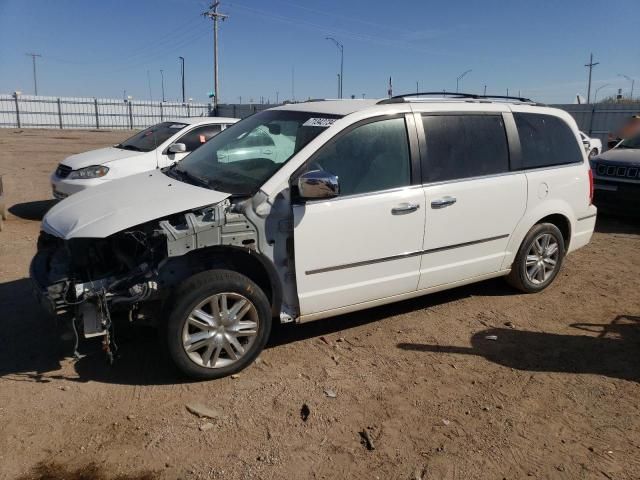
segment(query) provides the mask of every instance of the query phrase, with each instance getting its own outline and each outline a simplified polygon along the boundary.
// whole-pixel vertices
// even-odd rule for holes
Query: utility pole
[[[163,69],[160,69],[161,79],[161,84],[162,98],[162,102],[165,102],[165,97],[164,84],[164,80]]]
[[[276,91],[276,104],[279,104],[279,91]]]
[[[184,63],[185,61],[184,57],[180,56],[178,57],[181,63],[181,77],[182,97],[182,102],[184,105],[185,101],[185,67]]]
[[[484,96],[486,96],[487,92],[487,85],[484,85]]]
[[[599,64],[599,62],[593,62],[593,55],[591,52],[590,57],[590,62],[584,66],[589,68],[588,85],[587,100],[587,104],[591,103],[590,102],[591,85],[592,75],[592,71],[593,67]]]
[[[218,8],[220,4],[220,1],[216,0],[203,15],[213,20],[214,32],[214,92],[213,102],[214,110],[216,109],[220,98],[219,92],[218,75],[218,21],[220,20],[224,21],[229,16],[218,12]]]
[[[26,53],[27,56],[32,56],[33,71],[34,89],[36,97],[38,94],[37,82],[36,63],[36,57],[42,57],[42,55],[41,54],[31,53]]]
[[[326,37],[325,39],[333,41],[338,49],[340,53],[340,71],[339,94],[339,98],[342,99],[343,97],[343,61],[344,57],[343,52],[344,48],[343,44],[338,41],[332,37]]]

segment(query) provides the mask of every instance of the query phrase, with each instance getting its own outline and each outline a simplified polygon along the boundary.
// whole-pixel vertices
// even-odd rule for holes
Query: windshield
[[[118,148],[144,152],[152,151],[176,133],[186,127],[188,124],[177,122],[162,122],[146,129],[140,132],[114,147]]]
[[[294,155],[341,116],[279,110],[270,110],[258,113],[241,121],[226,129],[178,163],[172,170],[178,174],[220,191],[240,195],[251,195],[285,163]]]
[[[640,135],[636,135],[636,136],[629,138],[625,139],[619,144],[617,148],[621,148],[640,149]]]

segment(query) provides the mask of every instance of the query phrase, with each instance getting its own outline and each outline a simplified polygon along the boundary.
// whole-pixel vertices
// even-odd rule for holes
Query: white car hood
[[[48,233],[64,239],[79,238],[103,238],[133,226],[181,212],[218,203],[229,197],[229,193],[224,193],[188,184],[169,177],[157,170],[138,174],[116,180],[81,191],[63,200],[52,208],[43,218],[42,229]]]
[[[134,157],[144,154],[148,152],[140,152],[112,147],[106,147],[69,156],[64,160],[61,163],[72,168],[74,170],[95,165],[102,165],[114,161]]]

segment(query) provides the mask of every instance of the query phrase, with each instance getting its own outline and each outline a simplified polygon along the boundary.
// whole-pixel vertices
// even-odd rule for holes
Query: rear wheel
[[[535,293],[544,289],[552,283],[561,267],[565,254],[565,246],[563,237],[560,231],[555,225],[548,223],[542,223],[534,226],[526,236],[520,247],[507,280],[512,286],[526,293]]]
[[[212,270],[195,275],[184,282],[176,292],[166,326],[166,339],[169,353],[176,366],[185,374],[191,377],[201,379],[212,379],[219,378],[238,372],[253,362],[265,345],[271,329],[271,310],[270,305],[263,291],[250,279],[236,272],[224,270]]]

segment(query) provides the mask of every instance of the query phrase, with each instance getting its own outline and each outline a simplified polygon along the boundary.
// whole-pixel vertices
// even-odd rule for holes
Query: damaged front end
[[[153,320],[174,286],[203,266],[187,254],[209,247],[228,245],[248,249],[255,248],[257,236],[255,227],[241,213],[233,213],[231,203],[226,200],[215,205],[187,212],[175,214],[121,231],[104,238],[73,238],[66,240],[43,231],[38,241],[38,251],[32,262],[30,273],[42,305],[73,331],[77,339],[81,332],[85,338],[103,336],[103,347],[112,361],[115,349],[113,338],[113,321],[116,316],[126,318],[130,321]]]

